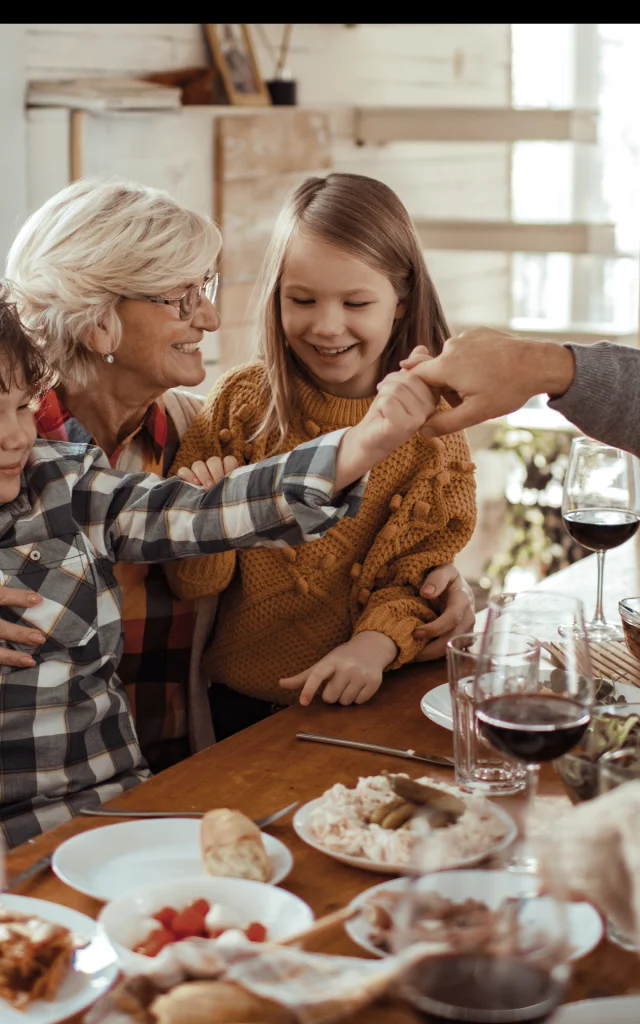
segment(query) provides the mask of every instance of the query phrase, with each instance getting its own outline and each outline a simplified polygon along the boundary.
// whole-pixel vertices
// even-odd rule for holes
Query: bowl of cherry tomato
[[[192,940],[229,943],[244,939],[252,942],[279,941],[309,927],[315,918],[311,908],[297,896],[276,886],[252,880],[233,878],[206,878],[199,877],[168,883],[155,883],[137,888],[105,905],[99,915],[97,923],[117,953],[124,974],[144,973],[153,962],[176,943]]]

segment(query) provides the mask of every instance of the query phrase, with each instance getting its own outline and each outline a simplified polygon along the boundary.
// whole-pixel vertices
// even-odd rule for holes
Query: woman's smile
[[[199,354],[200,352],[201,341],[193,343],[176,343],[171,347],[182,354],[189,355]]]

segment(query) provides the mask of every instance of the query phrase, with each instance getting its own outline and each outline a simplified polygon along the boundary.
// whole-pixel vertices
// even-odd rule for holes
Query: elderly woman
[[[202,399],[179,388],[199,386],[205,377],[200,346],[204,333],[217,330],[221,321],[214,307],[218,279],[215,265],[222,242],[214,223],[179,204],[165,192],[130,182],[81,180],[60,191],[31,216],[18,235],[9,254],[5,273],[15,285],[22,321],[37,337],[61,382],[43,398],[36,418],[40,438],[96,443],[105,450],[113,468],[167,474],[177,452],[181,436],[199,410]],[[129,697],[142,749],[152,770],[159,771],[213,740],[198,660],[212,623],[211,605],[203,602],[196,627],[193,606],[173,596],[160,565],[117,565],[115,571],[123,592],[124,648],[119,673]],[[422,594],[431,599],[443,593],[444,613],[429,626],[424,658],[441,657],[448,635],[468,629],[473,621],[472,604],[464,581],[452,566],[441,566],[426,576]],[[29,664],[33,659],[10,644],[41,644],[44,638],[4,620],[0,622],[0,665]],[[0,586],[0,605],[39,600],[35,594],[20,599]]]

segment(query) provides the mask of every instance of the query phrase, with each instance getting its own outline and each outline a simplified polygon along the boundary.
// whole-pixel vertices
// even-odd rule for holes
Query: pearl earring
[[[109,364],[113,364],[114,362],[114,358],[113,354],[109,353],[108,353],[102,356],[105,363]]]

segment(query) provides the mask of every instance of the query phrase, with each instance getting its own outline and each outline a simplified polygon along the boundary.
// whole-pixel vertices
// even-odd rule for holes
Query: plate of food
[[[109,988],[118,974],[118,961],[115,951],[96,923],[88,917],[70,908],[43,900],[2,893],[0,897],[0,1019],[3,1024],[54,1024],[84,1010]]]
[[[386,774],[362,777],[353,789],[338,782],[322,795],[299,808],[293,818],[294,831],[310,846],[349,865],[378,873],[405,874],[415,868],[417,856],[421,873],[473,865],[507,847],[516,838],[517,828],[511,816],[499,806],[479,796],[461,793],[455,786],[426,777],[411,780],[406,774]]]
[[[444,871],[437,878],[426,876],[417,883],[425,894],[425,920],[429,929],[429,938],[435,941],[450,941],[456,928],[487,930],[487,923],[500,898],[507,898],[518,895],[518,881],[510,871],[491,872],[491,884],[493,899],[487,896],[489,888],[483,871],[459,871],[453,877]],[[344,927],[352,940],[363,949],[376,956],[383,957],[392,952],[391,943],[392,929],[399,905],[407,889],[407,879],[401,878],[374,886],[356,896],[349,906],[362,908],[358,915],[345,923]],[[604,931],[600,914],[587,902],[567,903],[567,921],[572,949],[569,960],[576,960],[590,952],[599,942]],[[544,917],[546,903],[542,898],[528,905],[526,912],[533,925]],[[433,899],[430,904],[428,896],[433,889]]]
[[[420,702],[421,711],[428,719],[449,730],[453,730],[452,710],[450,690],[448,684],[441,684],[424,694]],[[616,682],[598,676],[596,680],[596,702],[599,706],[610,705],[620,705],[640,701],[640,688],[630,683]],[[549,678],[550,689],[553,689],[554,672],[562,673],[560,669],[551,671]]]
[[[112,824],[78,834],[61,844],[53,855],[52,870],[62,882],[100,901],[109,901],[145,884],[202,876],[242,877],[277,885],[292,869],[293,859],[288,847],[275,837],[260,831],[248,817],[236,810],[221,808],[209,812],[201,819],[149,819]]]

